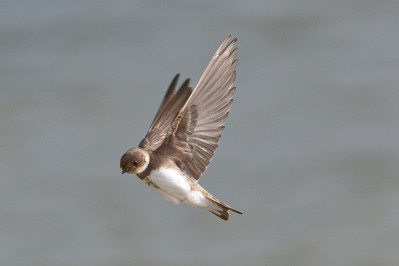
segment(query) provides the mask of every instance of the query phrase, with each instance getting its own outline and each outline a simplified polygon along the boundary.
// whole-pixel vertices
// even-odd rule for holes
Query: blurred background
[[[399,1],[367,1],[263,0],[259,1],[91,1],[4,1],[0,11],[0,265],[399,265]],[[229,32],[238,38],[238,60],[235,100],[217,153],[200,183],[214,195],[245,214],[241,216],[233,213],[227,223],[204,210],[169,204],[133,175],[120,175],[119,158],[129,148],[136,147],[145,134],[172,78],[178,73],[195,85],[217,47]]]

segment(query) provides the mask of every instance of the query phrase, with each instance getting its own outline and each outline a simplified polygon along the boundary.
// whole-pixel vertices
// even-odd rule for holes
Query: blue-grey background
[[[260,1],[90,1],[2,1],[0,12],[0,265],[399,265],[399,2],[395,0],[369,1],[264,0]],[[235,101],[217,154],[200,182],[210,192],[235,208],[244,212],[242,216],[233,214],[227,223],[200,209],[171,205],[147,187],[134,175],[120,175],[119,158],[129,148],[136,146],[145,134],[165,91],[174,75],[180,71],[182,78],[191,77],[194,86],[218,45],[230,33],[239,38],[239,46]]]

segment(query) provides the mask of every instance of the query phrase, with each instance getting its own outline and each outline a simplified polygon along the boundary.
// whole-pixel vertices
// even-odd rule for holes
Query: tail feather
[[[210,212],[215,215],[222,219],[227,221],[229,218],[229,212],[230,210],[234,212],[239,214],[243,214],[243,213],[237,210],[232,208],[226,204],[217,199],[213,197],[212,198],[208,197],[207,197],[210,201],[216,205],[216,208],[208,209],[209,211]]]

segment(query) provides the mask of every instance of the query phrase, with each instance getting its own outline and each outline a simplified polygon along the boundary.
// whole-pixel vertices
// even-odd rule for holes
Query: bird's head
[[[122,170],[122,174],[125,173],[139,174],[145,171],[149,163],[150,159],[149,153],[148,152],[141,149],[130,149],[121,157],[120,166]]]

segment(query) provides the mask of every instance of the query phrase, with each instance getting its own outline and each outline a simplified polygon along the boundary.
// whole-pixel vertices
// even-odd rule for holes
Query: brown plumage
[[[139,145],[139,148],[149,151],[155,151],[162,143],[164,137],[174,138],[173,142],[184,148],[184,156],[180,156],[187,174],[194,179],[198,180],[209,164],[217,148],[231,106],[233,101],[232,97],[235,91],[235,87],[231,87],[235,79],[236,75],[235,68],[238,62],[234,58],[237,52],[238,48],[232,49],[238,38],[233,39],[226,47],[226,44],[230,38],[230,35],[220,46],[208,65],[193,92],[189,86],[189,80],[186,80],[175,94],[174,89],[178,80],[179,74],[175,77],[170,86],[150,128],[146,136]]]
[[[121,167],[124,172],[135,173],[149,185],[156,189],[162,189],[148,178],[152,171],[166,165],[171,168],[175,168],[188,177],[187,181],[190,185],[192,191],[200,191],[203,195],[215,209],[205,208],[225,221],[229,218],[229,210],[242,214],[211,195],[197,183],[201,176],[208,166],[218,146],[224,126],[232,104],[235,87],[232,86],[236,76],[235,70],[237,63],[235,56],[238,48],[233,48],[237,40],[236,38],[229,42],[230,34],[222,43],[208,65],[198,83],[193,90],[189,87],[189,78],[184,82],[176,92],[175,89],[178,82],[179,74],[175,76],[168,89],[153,121],[145,137],[139,144],[139,149],[131,149],[121,157]],[[163,195],[164,191],[157,191],[168,200],[167,196]],[[218,208],[211,204],[217,204]]]

